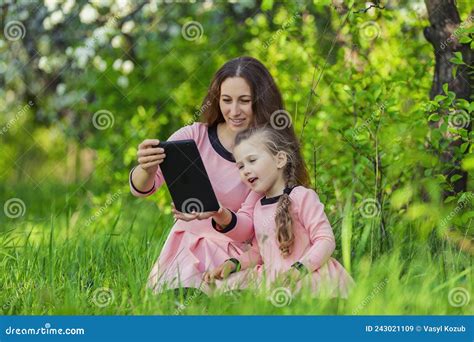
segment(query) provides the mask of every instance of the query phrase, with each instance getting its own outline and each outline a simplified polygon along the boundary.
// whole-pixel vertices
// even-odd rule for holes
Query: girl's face
[[[221,85],[221,93],[219,101],[220,109],[227,125],[229,129],[237,133],[248,128],[253,118],[252,103],[251,90],[245,79],[241,77],[232,77],[224,80]]]
[[[241,178],[244,183],[254,191],[258,193],[263,193],[270,196],[275,196],[284,189],[285,185],[283,174],[283,169],[286,164],[287,158],[285,152],[280,152],[276,155],[272,155],[262,143],[259,143],[258,138],[250,138],[243,141],[235,147],[233,153],[236,160],[236,165],[239,169]]]

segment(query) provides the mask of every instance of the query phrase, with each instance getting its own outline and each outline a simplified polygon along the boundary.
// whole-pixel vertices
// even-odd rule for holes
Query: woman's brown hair
[[[284,167],[283,174],[286,186],[285,190],[278,200],[275,218],[277,233],[277,240],[281,254],[284,258],[291,254],[291,250],[295,239],[293,228],[293,219],[291,213],[291,207],[292,203],[287,190],[299,185],[306,186],[295,176],[303,171],[297,169],[302,166],[297,165],[295,156],[300,155],[300,149],[298,140],[288,140],[286,136],[276,129],[273,128],[268,125],[250,128],[237,134],[235,141],[235,146],[248,139],[253,138],[259,139],[258,142],[262,143],[272,155],[276,155],[280,152],[284,152],[287,157],[287,162]]]
[[[251,90],[253,117],[252,127],[258,127],[273,122],[281,134],[285,137],[287,141],[297,142],[298,140],[291,124],[291,118],[284,109],[283,99],[279,90],[273,78],[267,68],[258,60],[252,57],[247,56],[243,56],[231,60],[227,62],[218,70],[214,76],[202,105],[203,115],[203,121],[211,127],[225,121],[219,105],[221,86],[224,81],[230,77],[241,77],[246,80]],[[296,170],[296,177],[301,185],[309,186],[309,178],[307,170],[300,151],[298,148],[293,157]]]

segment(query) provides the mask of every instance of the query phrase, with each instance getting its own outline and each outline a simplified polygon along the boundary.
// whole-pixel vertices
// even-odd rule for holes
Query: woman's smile
[[[246,118],[242,117],[236,118],[231,118],[229,117],[230,122],[233,126],[237,127],[241,127],[245,125],[246,127],[246,122],[245,124]]]

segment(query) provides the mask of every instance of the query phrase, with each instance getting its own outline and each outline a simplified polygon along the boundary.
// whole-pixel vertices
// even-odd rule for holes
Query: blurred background
[[[140,293],[172,223],[169,196],[164,188],[146,200],[131,197],[128,186],[128,173],[136,163],[136,146],[146,138],[165,139],[178,128],[201,120],[202,103],[213,75],[225,61],[245,54],[257,58],[268,67],[280,89],[303,147],[313,186],[320,196],[337,237],[336,257],[351,271],[361,289],[346,309],[328,307],[328,313],[384,313],[467,312],[472,308],[473,200],[472,172],[474,168],[472,140],[472,1],[383,1],[376,2],[327,0],[301,1],[244,0],[240,1],[198,1],[62,0],[22,1],[4,0],[0,6],[0,205],[0,282],[4,313],[62,313],[95,312],[103,307],[91,304],[90,297],[98,287],[113,290],[113,300],[107,308],[113,313],[154,313],[160,310],[143,304]],[[378,285],[385,284],[363,309],[356,309]],[[462,305],[452,305],[453,290],[457,299]],[[287,313],[298,313],[299,308],[292,307]]]

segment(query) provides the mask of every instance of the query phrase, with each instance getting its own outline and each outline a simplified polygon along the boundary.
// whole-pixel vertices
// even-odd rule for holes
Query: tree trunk
[[[466,65],[459,65],[455,77],[453,77],[453,68],[456,66],[449,60],[454,57],[454,52],[461,52],[463,57],[464,62],[468,65],[472,65],[473,57],[473,53],[468,44],[459,44],[460,33],[459,28],[467,28],[468,22],[472,22],[472,12],[462,25],[457,9],[455,0],[424,0],[428,11],[430,26],[424,29],[425,38],[431,43],[434,49],[435,57],[435,68],[432,86],[430,93],[430,99],[443,92],[442,85],[448,83],[448,89],[456,94],[456,99],[463,99],[470,101],[472,89],[472,81],[468,73],[469,69]],[[445,136],[451,141],[446,151],[443,151],[440,156],[441,160],[445,165],[444,174],[450,178],[455,175],[459,175],[462,177],[452,183],[452,188],[444,193],[444,197],[462,192],[467,190],[467,172],[460,170],[460,164],[461,160],[455,158],[455,150],[462,143],[462,139],[453,140],[453,136]],[[471,131],[471,124],[469,121],[466,128]],[[441,113],[446,117],[449,113]]]

